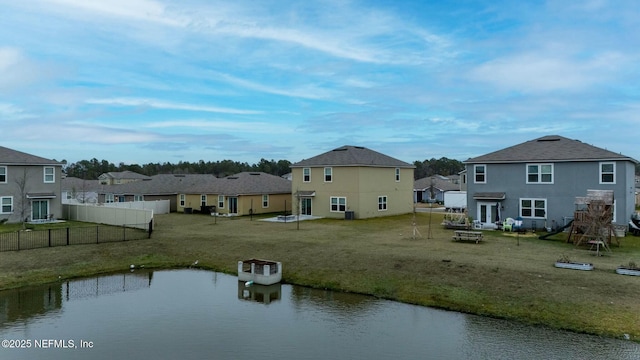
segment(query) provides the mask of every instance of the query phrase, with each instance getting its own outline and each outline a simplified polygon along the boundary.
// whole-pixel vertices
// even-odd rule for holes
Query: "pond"
[[[234,276],[201,270],[169,270],[165,271],[138,271],[0,292],[0,359],[7,359],[269,359],[407,359],[426,358],[451,359],[640,359],[640,346],[633,342],[554,330],[505,321],[382,300],[371,297],[278,284],[267,287],[253,285],[248,288]]]

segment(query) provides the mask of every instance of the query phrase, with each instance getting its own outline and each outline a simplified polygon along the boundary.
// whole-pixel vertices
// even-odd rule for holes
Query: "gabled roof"
[[[146,180],[114,185],[103,185],[99,191],[101,193],[110,193],[118,195],[165,195],[188,194],[214,194],[230,196],[257,194],[291,194],[291,181],[281,177],[260,172],[243,172],[223,178],[217,178],[210,174],[165,174],[155,175]]]
[[[109,178],[114,179],[134,179],[138,180],[149,179],[150,177],[145,175],[134,172],[133,171],[125,170],[126,171],[118,172],[110,172],[104,173],[99,176],[99,179]]]
[[[291,181],[278,176],[273,175],[262,172],[243,172],[223,178],[216,184],[218,189],[217,194],[229,196],[260,194],[291,194],[292,190],[291,186]]]
[[[346,145],[308,159],[306,159],[291,165],[292,168],[297,167],[330,166],[355,166],[378,167],[391,167],[414,168],[415,166],[405,162],[361,146],[350,146]]]
[[[0,164],[5,165],[43,165],[62,166],[62,163],[54,160],[47,159],[42,157],[31,155],[26,153],[0,146]]]
[[[533,162],[563,162],[586,161],[606,161],[625,160],[638,163],[635,159],[604,149],[557,135],[549,135],[532,140],[500,150],[477,157],[469,159],[463,162],[468,164],[479,163],[510,163]]]
[[[103,187],[98,180],[88,180],[82,179],[75,177],[63,177],[60,182],[61,182],[61,187],[62,191],[73,191],[71,190],[80,191],[92,191],[96,192]]]
[[[418,190],[422,190],[427,189],[433,184],[434,188],[438,189],[442,191],[460,190],[460,185],[452,182],[448,180],[443,180],[443,177],[440,175],[434,175],[434,176],[418,179],[414,181],[414,189]]]

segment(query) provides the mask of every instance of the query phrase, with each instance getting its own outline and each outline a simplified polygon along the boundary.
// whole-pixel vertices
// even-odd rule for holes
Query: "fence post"
[[[123,242],[126,241],[126,227],[123,223]]]
[[[17,249],[19,252],[20,248],[20,231],[18,231],[17,234]]]
[[[99,226],[96,226],[96,243],[99,244]]]
[[[51,230],[53,229],[48,229],[48,244],[50,248],[51,246]]]
[[[66,229],[66,245],[68,246],[70,242],[70,229],[68,226]]]
[[[151,238],[151,236],[153,229],[153,220],[152,218],[149,222],[148,234],[148,238]]]

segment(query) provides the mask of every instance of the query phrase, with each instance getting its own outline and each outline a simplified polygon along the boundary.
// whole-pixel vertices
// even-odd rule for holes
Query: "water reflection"
[[[0,292],[0,339],[72,339],[76,345],[82,340],[92,341],[96,346],[90,349],[0,349],[0,359],[119,359],[138,358],[171,359],[376,359],[398,358],[475,359],[639,359],[640,355],[638,344],[625,341],[582,335],[387,301],[365,296],[283,285],[245,287],[235,276],[196,270],[176,270],[110,275],[4,292]]]
[[[63,300],[70,301],[102,296],[121,292],[132,291],[150,287],[154,272],[148,271],[98,276],[94,278],[72,280],[40,286],[21,288],[0,292],[0,328],[9,326],[15,322],[26,322],[33,318],[60,312]]]
[[[266,304],[270,304],[271,302],[280,300],[281,296],[281,289],[282,285],[280,283],[269,285],[265,285],[253,284],[249,286],[246,286],[244,281],[238,281],[237,287],[238,291],[238,299],[246,300]]]

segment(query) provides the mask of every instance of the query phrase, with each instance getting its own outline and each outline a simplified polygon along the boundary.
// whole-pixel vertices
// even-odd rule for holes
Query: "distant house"
[[[414,202],[427,202],[431,201],[436,202],[444,202],[444,193],[448,191],[460,191],[459,175],[457,175],[450,177],[438,175],[428,177],[422,178],[414,181]]]
[[[145,180],[149,180],[151,177],[130,171],[124,171],[122,172],[109,172],[101,174],[98,178],[100,184],[107,185],[113,185],[124,184],[137,181]]]
[[[61,201],[61,187],[62,163],[52,160],[32,155],[0,146],[0,220],[5,219],[9,222],[36,221],[49,220],[61,215],[62,208]]]
[[[86,203],[90,204],[94,204],[98,202],[98,195],[99,191],[102,187],[97,180],[87,180],[74,177],[64,177],[61,181],[61,191],[62,193],[61,200],[63,204],[82,204]]]
[[[117,185],[103,185],[99,191],[98,203],[104,203],[142,201],[170,200],[170,211],[174,212],[178,211],[178,206],[177,197],[184,189],[205,183],[209,183],[216,180],[215,176],[208,174],[159,174],[136,181],[132,181]],[[194,207],[198,204],[193,204]]]
[[[293,201],[297,206],[293,208],[294,213],[332,218],[367,218],[409,213],[413,211],[413,200],[414,166],[408,163],[360,146],[343,146],[291,165]]]
[[[546,136],[473,158],[465,161],[467,180],[467,206],[470,216],[489,227],[499,219],[523,217],[525,227],[559,227],[569,222],[573,217],[576,206],[576,198],[585,196],[588,190],[612,190],[614,194],[614,224],[626,225],[634,211],[635,198],[630,190],[634,187],[634,177],[637,160],[614,152],[560,136]]]
[[[282,177],[260,172],[243,172],[206,182],[202,182],[181,188],[177,200],[177,212],[202,211],[208,211],[223,215],[244,215],[273,213],[291,211],[291,181]]]

